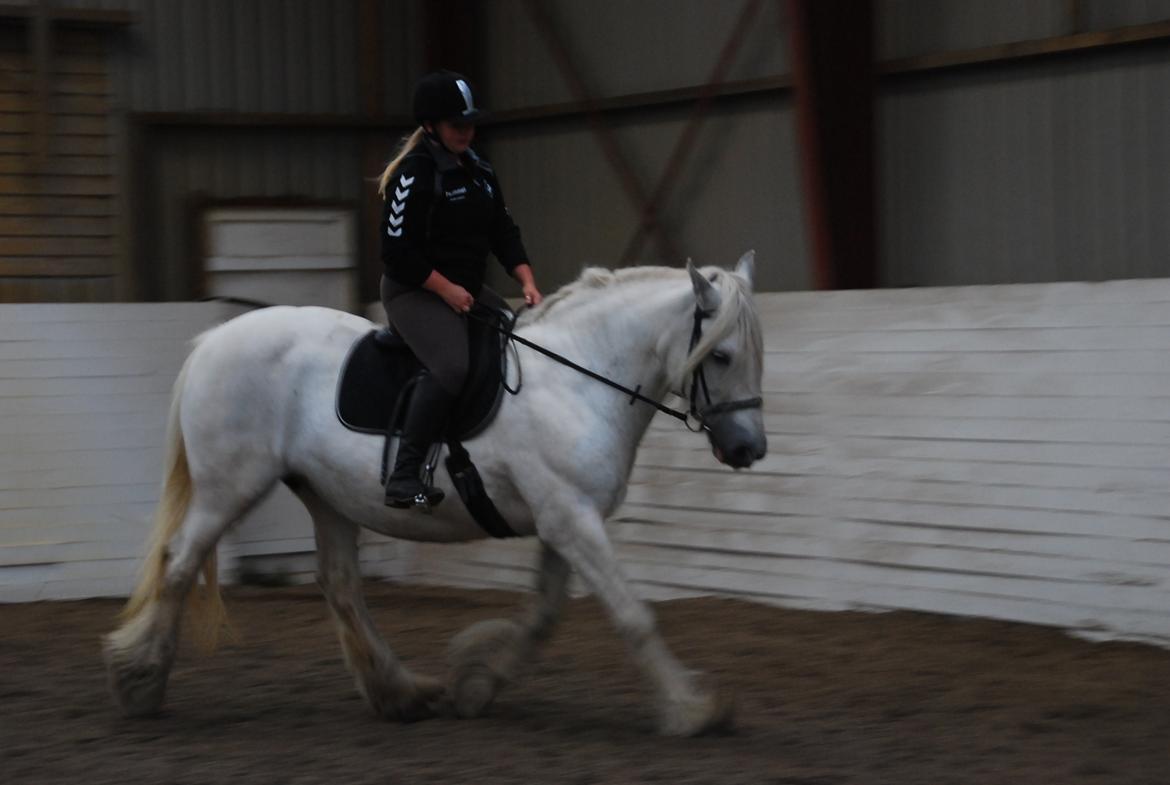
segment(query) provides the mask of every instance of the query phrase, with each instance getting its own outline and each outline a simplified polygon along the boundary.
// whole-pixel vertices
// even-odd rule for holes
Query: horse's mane
[[[699,267],[699,272],[710,281],[721,296],[721,304],[717,313],[704,322],[702,338],[688,357],[681,372],[682,377],[688,375],[717,344],[738,328],[742,330],[754,355],[761,356],[763,341],[750,286],[747,281],[730,271],[717,267]],[[578,300],[582,294],[625,284],[685,278],[691,284],[684,269],[660,266],[639,266],[613,270],[597,267],[586,267],[576,280],[562,287],[544,299],[540,305],[523,313],[517,326],[539,323],[551,313],[563,311],[566,304]]]

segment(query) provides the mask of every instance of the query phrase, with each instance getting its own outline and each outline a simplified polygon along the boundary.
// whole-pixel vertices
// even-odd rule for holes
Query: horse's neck
[[[615,284],[603,289],[580,293],[577,297],[589,297],[584,302],[564,303],[562,315],[551,313],[533,325],[533,337],[578,363],[630,388],[640,387],[640,394],[659,401],[667,394],[670,380],[669,365],[680,358],[689,325],[690,291],[670,282],[641,281],[636,283]],[[604,411],[604,418],[624,432],[632,431],[639,440],[656,411],[649,404],[639,403]],[[601,387],[602,383],[582,376],[578,384]],[[669,347],[679,351],[663,351]]]

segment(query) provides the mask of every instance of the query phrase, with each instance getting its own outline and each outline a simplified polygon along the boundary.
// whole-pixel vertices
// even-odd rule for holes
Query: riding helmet
[[[442,120],[474,123],[484,118],[487,114],[476,106],[470,83],[465,77],[457,73],[443,70],[431,73],[423,77],[416,85],[413,100],[413,110],[416,121],[420,124]]]

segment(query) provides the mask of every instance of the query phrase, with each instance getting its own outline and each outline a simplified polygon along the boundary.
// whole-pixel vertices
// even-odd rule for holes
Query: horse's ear
[[[721,303],[721,298],[717,289],[701,274],[697,270],[688,257],[686,268],[691,278],[694,290],[700,309],[709,313],[717,311]]]
[[[746,280],[749,289],[754,288],[755,250],[748,250],[739,260],[735,269],[735,274]]]

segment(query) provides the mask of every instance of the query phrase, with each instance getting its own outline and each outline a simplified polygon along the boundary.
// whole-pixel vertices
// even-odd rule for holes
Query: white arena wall
[[[1170,646],[1170,279],[964,288],[768,294],[758,297],[766,332],[765,407],[770,446],[768,458],[747,473],[719,467],[703,439],[660,417],[642,446],[626,502],[611,526],[626,572],[651,599],[713,593],[811,609],[919,610],[1048,624],[1093,637],[1145,639]],[[0,305],[0,602],[124,594],[132,585],[157,490],[169,389],[192,335],[240,310],[222,303],[138,305]],[[489,542],[447,546],[403,544],[370,535],[363,555],[368,573],[408,582],[526,589],[533,580],[534,542]],[[221,551],[228,573],[281,571],[294,581],[311,579],[312,535],[307,518],[283,492],[233,533]]]

